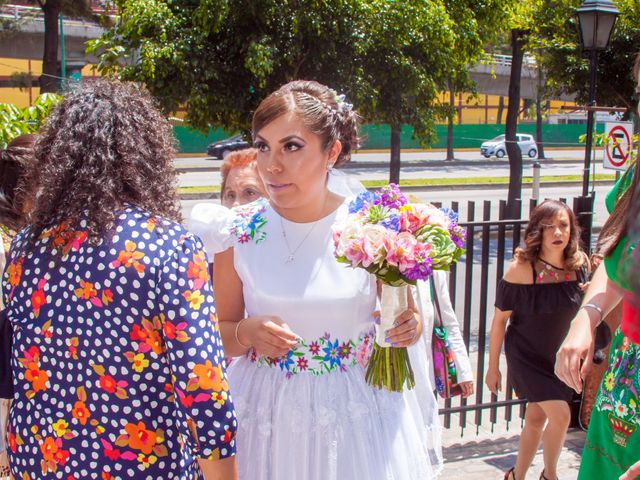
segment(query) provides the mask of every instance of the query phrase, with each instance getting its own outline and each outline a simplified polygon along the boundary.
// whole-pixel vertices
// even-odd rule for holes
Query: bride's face
[[[334,163],[341,148],[339,140],[327,150],[322,149],[321,138],[307,129],[295,113],[288,113],[277,118],[257,132],[255,136],[255,146],[258,150],[257,163],[259,172],[271,200],[277,206],[284,209],[303,207],[313,207],[316,202],[324,202],[326,192],[326,181],[327,169]]]

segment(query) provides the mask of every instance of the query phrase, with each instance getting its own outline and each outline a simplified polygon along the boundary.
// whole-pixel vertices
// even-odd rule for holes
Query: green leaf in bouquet
[[[387,218],[389,209],[380,205],[374,205],[370,207],[370,208],[367,214],[367,218],[369,223],[375,224],[379,223]]]

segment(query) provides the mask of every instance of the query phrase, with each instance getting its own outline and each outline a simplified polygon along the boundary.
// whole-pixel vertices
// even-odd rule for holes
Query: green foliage
[[[203,130],[212,125],[232,130],[248,130],[252,113],[263,98],[284,83],[297,78],[313,79],[332,86],[353,102],[368,122],[411,124],[417,136],[428,144],[434,137],[434,122],[450,113],[447,106],[439,104],[438,93],[452,81],[459,87],[472,87],[466,66],[482,57],[485,40],[495,34],[505,0],[225,0],[113,0],[120,14],[117,24],[99,39],[90,42],[89,53],[99,55],[101,73],[144,82],[168,113],[183,105],[186,109],[188,123]]]
[[[582,4],[581,0],[564,0],[553,2],[553,8],[542,9],[539,21],[540,26],[533,40],[533,48],[540,48],[543,53],[540,60],[545,70],[549,89],[556,93],[576,94],[579,103],[586,104],[588,99],[589,77],[589,63],[588,54],[581,52],[578,21],[574,11]],[[598,66],[597,104],[609,106],[624,106],[635,112],[636,101],[634,99],[635,83],[632,75],[631,68],[635,55],[640,51],[640,4],[639,0],[613,0],[620,12],[608,49],[600,54]]]
[[[61,101],[61,97],[50,93],[46,93],[38,96],[30,107],[22,108],[6,103],[0,103],[0,148],[5,148],[10,141],[23,134],[30,133],[36,133],[51,111],[53,107]]]

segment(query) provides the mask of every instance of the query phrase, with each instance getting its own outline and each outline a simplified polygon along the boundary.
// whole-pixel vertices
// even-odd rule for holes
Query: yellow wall
[[[28,60],[8,58],[0,58],[0,77],[3,77],[3,80],[15,73],[31,73],[32,76],[38,77],[42,71],[42,61],[36,60]],[[12,103],[22,107],[30,106],[30,101],[36,98],[39,93],[39,87],[33,87],[30,89],[25,89],[21,90],[17,88],[0,88],[0,103]]]

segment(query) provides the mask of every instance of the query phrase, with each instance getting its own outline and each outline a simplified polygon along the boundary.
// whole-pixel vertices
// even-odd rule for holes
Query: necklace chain
[[[285,244],[289,254],[285,260],[285,263],[293,263],[295,259],[295,255],[310,235],[319,221],[320,219],[315,221],[309,229],[303,238],[293,250],[291,249],[283,223],[282,216],[280,216],[281,229]]]
[[[558,270],[564,271],[565,269],[565,267],[558,267],[540,257],[538,257],[539,261],[540,261],[546,265]]]
[[[564,272],[564,281],[571,281],[571,274],[565,270],[567,268],[560,268],[546,261],[540,257],[537,259],[546,266],[542,270],[537,273],[538,281],[543,281],[544,277],[546,276],[552,279],[556,283],[562,281],[559,272]]]

